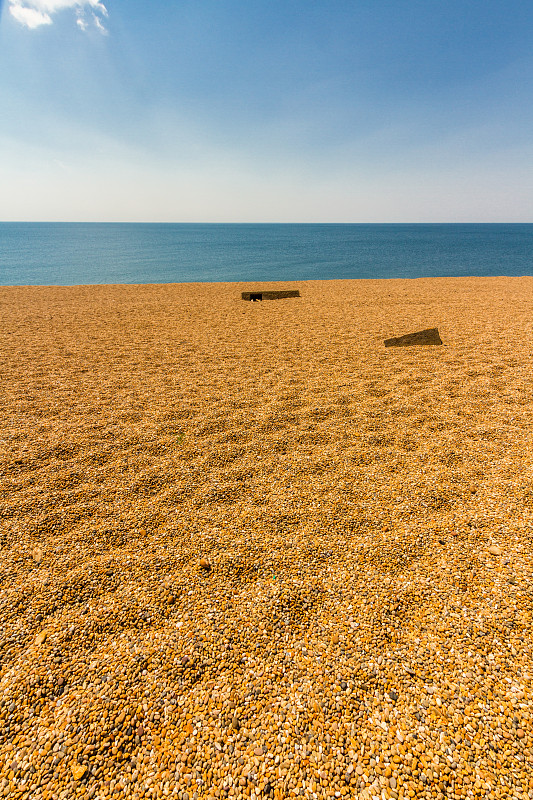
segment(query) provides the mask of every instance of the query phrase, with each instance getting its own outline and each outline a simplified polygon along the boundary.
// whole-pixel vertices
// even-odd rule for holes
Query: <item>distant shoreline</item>
[[[268,287],[277,287],[281,286],[295,288],[309,284],[324,284],[335,283],[348,284],[385,283],[389,284],[401,282],[411,283],[433,281],[439,282],[498,281],[504,280],[515,281],[533,279],[533,273],[513,276],[499,275],[481,276],[475,275],[453,276],[422,276],[411,278],[353,278],[337,279],[333,278],[279,281],[194,281],[150,283],[106,283],[84,284],[50,284],[0,285],[0,291],[12,289],[16,290],[27,289],[35,290],[40,289],[60,289],[71,290],[86,288],[116,288],[127,287],[131,288],[168,287],[215,287],[219,288],[227,286],[238,288],[244,291],[255,286],[260,287],[264,290]]]

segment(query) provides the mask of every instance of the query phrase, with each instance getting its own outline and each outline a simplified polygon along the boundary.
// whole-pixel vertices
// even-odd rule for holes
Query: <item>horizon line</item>
[[[135,225],[139,224],[144,225],[532,225],[533,221],[508,221],[504,220],[494,221],[436,221],[375,221],[371,222],[343,221],[316,221],[312,222],[306,221],[171,221],[138,220],[37,220],[0,220],[0,224],[86,224]]]

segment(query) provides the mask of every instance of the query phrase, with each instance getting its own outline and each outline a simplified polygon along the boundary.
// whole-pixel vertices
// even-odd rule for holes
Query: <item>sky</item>
[[[525,0],[278,0],[0,0],[0,220],[175,222],[533,222],[533,2]]]

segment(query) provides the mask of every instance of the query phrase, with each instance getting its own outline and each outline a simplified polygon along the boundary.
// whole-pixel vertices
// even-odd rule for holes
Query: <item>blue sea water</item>
[[[0,285],[54,285],[256,281],[290,281],[318,279],[407,278],[450,276],[517,276],[533,274],[533,224],[133,224],[111,223],[9,223],[0,223]]]

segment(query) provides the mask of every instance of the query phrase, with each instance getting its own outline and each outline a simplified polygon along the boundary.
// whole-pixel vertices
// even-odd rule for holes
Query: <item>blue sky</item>
[[[530,0],[446,0],[327,0],[246,0],[173,0],[0,0],[0,220],[403,222],[456,221],[533,221],[533,5]]]

